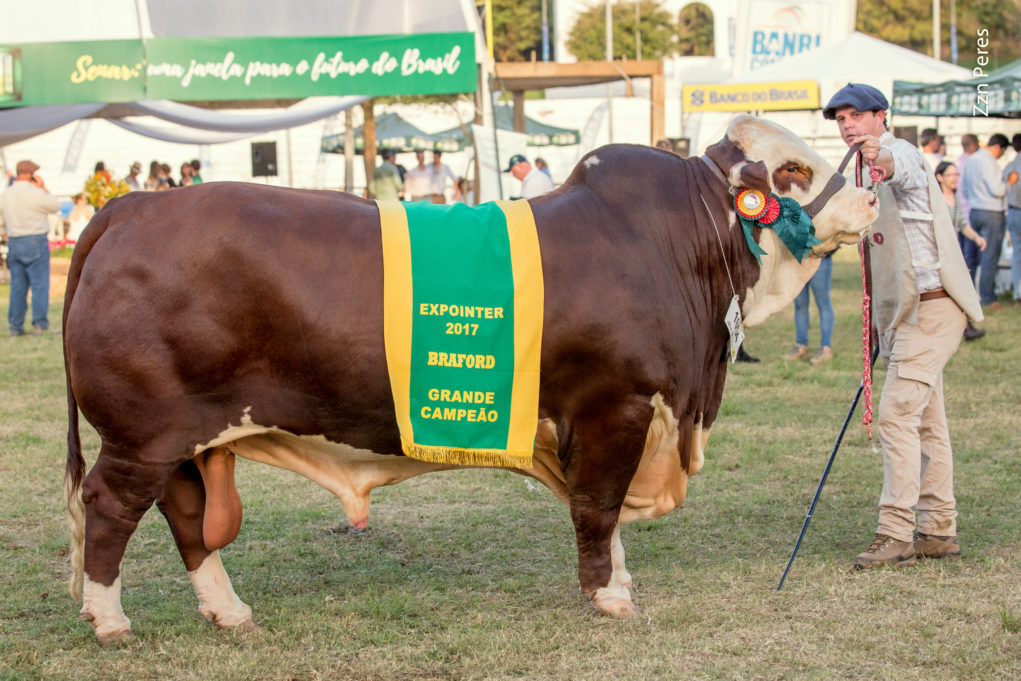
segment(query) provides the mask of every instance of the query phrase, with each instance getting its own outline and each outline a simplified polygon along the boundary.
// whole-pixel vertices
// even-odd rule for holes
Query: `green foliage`
[[[714,25],[712,12],[706,5],[699,3],[693,3],[686,6],[681,10],[677,24],[678,48],[678,53],[683,56],[714,56]]]
[[[494,19],[493,28],[494,56],[497,61],[530,61],[535,54],[536,59],[541,58],[541,0],[492,0]],[[548,15],[547,20],[551,21],[553,2],[549,0],[547,9]]]
[[[676,37],[670,13],[663,9],[659,0],[642,0],[638,5],[639,18],[636,23],[634,2],[626,1],[618,2],[612,6],[613,38],[613,59],[635,59],[637,52],[636,34],[641,33],[641,59],[660,59],[677,53]],[[580,14],[569,35],[566,48],[579,60],[604,60],[606,56],[605,5],[599,3]]]
[[[957,28],[959,63],[963,66],[974,66],[979,56],[979,31],[988,31],[989,44],[984,48],[990,60],[987,71],[1006,64],[1021,56],[1021,0],[973,0],[957,4]],[[932,0],[858,0],[857,30],[881,39],[932,56]],[[950,0],[941,0],[941,59],[948,62],[951,58],[950,21]]]

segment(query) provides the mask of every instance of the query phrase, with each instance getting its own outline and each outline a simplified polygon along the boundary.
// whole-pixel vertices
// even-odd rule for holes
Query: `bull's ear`
[[[762,161],[740,163],[737,168],[740,187],[756,190],[768,195],[771,191],[771,187],[768,170]]]

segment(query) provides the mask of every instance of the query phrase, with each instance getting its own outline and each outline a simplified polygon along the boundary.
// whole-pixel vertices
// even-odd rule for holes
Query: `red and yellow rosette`
[[[757,190],[745,188],[739,191],[735,197],[734,206],[737,213],[743,218],[765,224],[770,224],[776,220],[780,212],[779,203],[773,195],[768,196]]]

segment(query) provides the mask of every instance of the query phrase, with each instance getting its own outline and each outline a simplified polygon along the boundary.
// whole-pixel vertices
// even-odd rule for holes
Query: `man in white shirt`
[[[522,182],[520,197],[528,200],[554,190],[554,185],[550,177],[537,168],[533,168],[524,155],[516,154],[510,158],[508,166],[504,172],[510,172],[514,177]]]
[[[404,180],[404,196],[406,200],[415,201],[427,201],[431,200],[432,187],[431,170],[425,164],[425,150],[418,150],[416,153],[418,163],[416,167],[411,169],[406,172]]]
[[[8,263],[11,279],[8,319],[11,336],[23,336],[25,319],[28,309],[28,294],[31,289],[33,333],[40,334],[49,331],[48,309],[49,301],[50,257],[47,235],[50,229],[49,215],[60,210],[59,200],[50,194],[41,178],[35,174],[40,166],[25,159],[17,164],[15,181],[0,197],[0,227],[8,247]]]
[[[442,152],[437,150],[433,152],[433,164],[429,169],[431,173],[430,177],[431,185],[431,199],[433,203],[442,204],[447,203],[447,195],[448,179],[453,188],[453,201],[457,201],[460,197],[460,192],[457,186],[457,179],[450,168],[441,162]]]

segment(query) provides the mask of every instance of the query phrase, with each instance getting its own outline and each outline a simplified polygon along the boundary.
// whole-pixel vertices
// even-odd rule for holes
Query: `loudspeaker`
[[[277,176],[276,142],[253,142],[251,145],[252,167],[252,177],[267,176]]]

